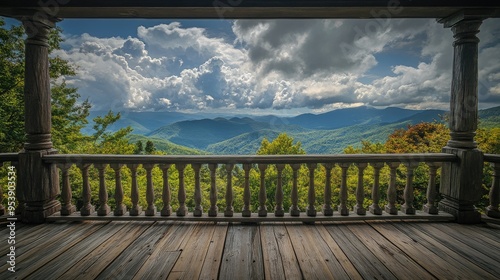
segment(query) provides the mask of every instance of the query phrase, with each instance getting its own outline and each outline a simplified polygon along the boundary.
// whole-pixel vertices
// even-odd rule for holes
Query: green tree
[[[113,154],[133,154],[135,149],[135,145],[129,143],[127,136],[132,132],[132,128],[130,126],[128,127],[122,128],[115,132],[108,131],[108,127],[112,124],[119,120],[121,116],[119,112],[115,114],[111,110],[103,117],[99,116],[93,119],[94,123],[93,128],[95,132],[92,136],[93,143],[94,153]]]
[[[145,150],[146,154],[153,154],[155,151],[156,150],[154,144],[151,140],[148,140],[146,143]]]
[[[5,27],[5,22],[0,17],[0,96],[2,100],[0,107],[0,117],[3,121],[0,125],[0,152],[17,152],[22,148],[25,141],[24,118],[24,101],[23,97],[24,87],[24,30],[22,26]],[[67,85],[64,78],[75,74],[75,68],[67,61],[56,56],[49,55],[49,72],[51,80],[52,126],[52,132],[54,147],[64,152],[69,152],[74,149],[84,137],[80,132],[81,128],[87,124],[87,118],[90,105],[88,101],[77,103],[79,96],[76,89]],[[61,29],[53,28],[49,36],[49,54],[60,48],[60,43],[62,42]]]
[[[135,154],[142,154],[144,150],[142,141],[138,140],[135,145],[134,155]]]
[[[305,154],[305,152],[302,148],[300,142],[293,144],[294,139],[285,133],[280,133],[277,138],[270,142],[265,137],[263,140],[260,147],[257,152],[257,155],[285,155],[290,154],[288,155],[299,154]]]

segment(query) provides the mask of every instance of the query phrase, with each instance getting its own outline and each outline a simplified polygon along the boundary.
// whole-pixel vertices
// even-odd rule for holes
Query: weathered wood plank
[[[433,235],[435,239],[461,255],[487,271],[495,273],[496,275],[500,275],[500,270],[498,252],[499,247],[492,246],[492,244],[485,244],[484,240],[477,237],[477,235],[469,235],[465,232],[460,232],[458,235],[455,230],[448,227],[440,227],[437,225],[426,224],[425,226],[421,224],[420,229],[424,232]]]
[[[393,225],[401,231],[404,231],[408,235],[412,236],[412,238],[442,258],[451,258],[455,260],[462,266],[468,270],[472,275],[476,275],[477,278],[484,279],[489,279],[496,278],[491,274],[485,271],[476,265],[474,260],[467,259],[462,255],[454,251],[448,246],[433,236],[424,231],[422,228],[426,224],[414,223],[393,223]]]
[[[392,279],[397,279],[371,251],[367,248],[363,242],[354,235],[346,226],[348,224],[341,224],[339,225],[326,227],[326,228],[334,240],[338,242],[339,245],[345,253],[351,262],[356,268],[363,278]]]
[[[362,277],[346,255],[342,250],[338,244],[331,236],[325,227],[329,225],[323,222],[323,226],[318,225],[317,228],[318,231],[321,235],[330,249],[351,279],[361,279]]]
[[[435,278],[424,269],[407,256],[402,250],[395,246],[373,229],[366,226],[366,224],[352,224],[347,226],[347,227],[362,243],[374,256],[377,259],[384,264],[386,268],[390,270],[394,276],[399,279],[411,279],[415,277],[415,275],[419,275],[419,278],[426,279],[431,279]]]
[[[223,261],[221,265],[219,279],[235,279],[242,276],[248,279],[264,279],[264,272],[262,254],[261,240],[258,226],[254,225],[230,225],[227,233],[223,257]]]
[[[266,279],[285,279],[284,266],[281,257],[280,249],[276,240],[274,230],[274,224],[260,225],[260,232],[262,243],[262,249],[264,265],[264,271]]]
[[[97,248],[105,241],[113,236],[125,226],[126,222],[110,222],[97,231],[78,242],[75,246],[72,247],[62,254],[58,256],[29,276],[30,278],[37,279],[56,279],[73,267],[73,265]]]
[[[474,250],[479,252],[494,259],[498,259],[498,249],[491,246],[493,244],[486,244],[483,239],[478,239],[476,235],[469,235],[464,231],[458,232],[455,230],[450,228],[445,225],[435,224],[429,224],[429,227],[425,228],[431,230],[430,226],[442,231],[446,235],[448,235],[448,237],[452,237],[456,239],[461,243],[468,246]],[[500,276],[500,266],[498,266],[499,272]],[[438,238],[444,235],[437,235]]]
[[[133,279],[166,279],[182,252],[180,251],[167,251],[157,250],[155,254],[150,256],[147,261],[136,274]]]
[[[439,279],[474,279],[474,276],[472,275],[458,263],[451,259],[444,259],[418,242],[410,236],[399,230],[393,225],[381,222],[379,223],[371,222],[370,225],[386,238],[390,241],[416,262],[432,274]]]
[[[315,227],[296,224],[286,226],[291,239],[304,279],[349,279],[348,275],[346,274],[341,265],[325,243],[318,232]]]
[[[132,279],[146,261],[149,256],[157,246],[159,241],[166,233],[171,224],[164,222],[157,222],[150,227],[125,249],[121,253],[118,257],[105,268],[95,279]]]
[[[197,223],[196,225],[187,235],[186,241],[181,248],[181,253],[175,265],[172,269],[172,274],[166,279],[198,279],[200,275],[203,265],[215,228],[214,224],[204,223]]]
[[[103,243],[89,254],[80,260],[69,270],[64,273],[59,279],[80,279],[85,280],[90,279],[94,279],[130,245],[133,242],[154,223],[150,222],[146,223],[136,223],[130,222],[113,236]]]
[[[302,275],[291,240],[287,230],[285,224],[281,223],[277,224],[273,227],[276,240],[280,253],[284,271],[285,275],[285,279],[302,279]]]
[[[51,236],[69,228],[77,224],[64,222],[66,223],[57,222],[57,224],[51,224],[54,226],[48,226],[44,224],[34,226],[22,224],[23,226],[19,228],[16,222],[16,251],[18,255],[24,254],[26,252],[35,248],[39,245],[37,241],[45,239],[46,236]],[[0,245],[0,253],[3,255],[7,254],[8,250],[10,246],[7,242],[2,242]],[[7,232],[8,228],[5,226],[6,232],[2,232],[3,236],[8,236]]]
[[[37,244],[37,246],[21,255],[16,258],[16,272],[15,276],[22,280],[27,277],[35,271],[48,263],[58,256],[62,254],[80,241],[103,227],[106,223],[87,223],[87,225],[83,227],[71,227],[59,233],[45,238],[42,242]],[[2,269],[0,273],[0,279],[8,279],[12,276],[10,271],[7,270],[6,266],[2,266]]]
[[[190,235],[194,227],[194,224],[184,224],[176,222],[168,228],[163,237],[156,245],[153,249],[154,250],[148,258],[147,260],[134,277],[134,279],[166,279],[177,261],[182,251],[181,249],[187,241],[186,237]]]
[[[495,247],[500,247],[500,230],[490,227],[486,225],[464,225],[452,223],[446,223],[446,227],[447,227],[458,232],[463,233],[468,236],[473,236],[479,240],[487,239],[482,243],[486,243]]]
[[[219,269],[221,265],[228,226],[228,223],[220,223],[215,225],[215,229],[211,239],[207,254],[204,261],[202,269],[200,273],[200,279],[218,279]]]

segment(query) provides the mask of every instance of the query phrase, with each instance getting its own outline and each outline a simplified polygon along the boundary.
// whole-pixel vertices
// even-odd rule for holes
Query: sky
[[[82,99],[89,99],[95,110],[109,110],[207,112],[289,115],[309,112],[318,113],[340,108],[365,105],[381,108],[390,106],[412,109],[449,109],[453,54],[451,29],[445,28],[434,19],[406,19],[326,20],[322,19],[284,20],[135,20],[111,19],[89,20],[65,19],[57,24],[63,29],[64,44],[54,54],[70,61],[78,67],[76,76],[66,78],[67,84],[77,87]],[[479,35],[479,108],[487,108],[500,105],[500,19],[488,19],[483,22]]]

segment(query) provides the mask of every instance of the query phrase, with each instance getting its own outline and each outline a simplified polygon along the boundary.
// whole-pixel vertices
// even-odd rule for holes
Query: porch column
[[[453,22],[444,22],[446,27],[450,27],[454,35],[454,49],[453,72],[451,89],[450,112],[449,123],[451,139],[443,149],[443,152],[458,155],[459,162],[442,164],[441,191],[444,199],[439,204],[440,210],[453,214],[459,223],[478,223],[481,219],[480,214],[475,208],[474,204],[478,202],[481,196],[481,188],[483,165],[483,153],[477,148],[477,144],[474,140],[478,122],[478,46],[479,40],[476,35],[482,22],[482,19],[464,19]]]
[[[55,25],[54,21],[43,18],[23,18],[23,23],[27,37],[25,44],[25,88],[24,92],[25,112],[25,131],[27,135],[27,141],[19,155],[19,182],[17,194],[20,200],[26,203],[22,218],[24,222],[33,223],[42,223],[46,217],[60,210],[61,204],[55,199],[59,192],[59,180],[56,165],[42,163],[42,156],[57,153],[53,148],[51,140],[51,100],[48,53],[49,46],[48,41],[49,32]]]

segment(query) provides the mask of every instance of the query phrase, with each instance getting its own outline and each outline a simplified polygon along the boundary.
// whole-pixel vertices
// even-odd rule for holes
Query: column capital
[[[49,34],[51,29],[57,25],[55,23],[59,20],[55,18],[50,18],[46,16],[40,16],[36,15],[29,17],[24,17],[20,19],[24,27],[25,31],[27,35],[26,43],[29,44],[41,45],[42,46],[49,47],[48,40]]]

